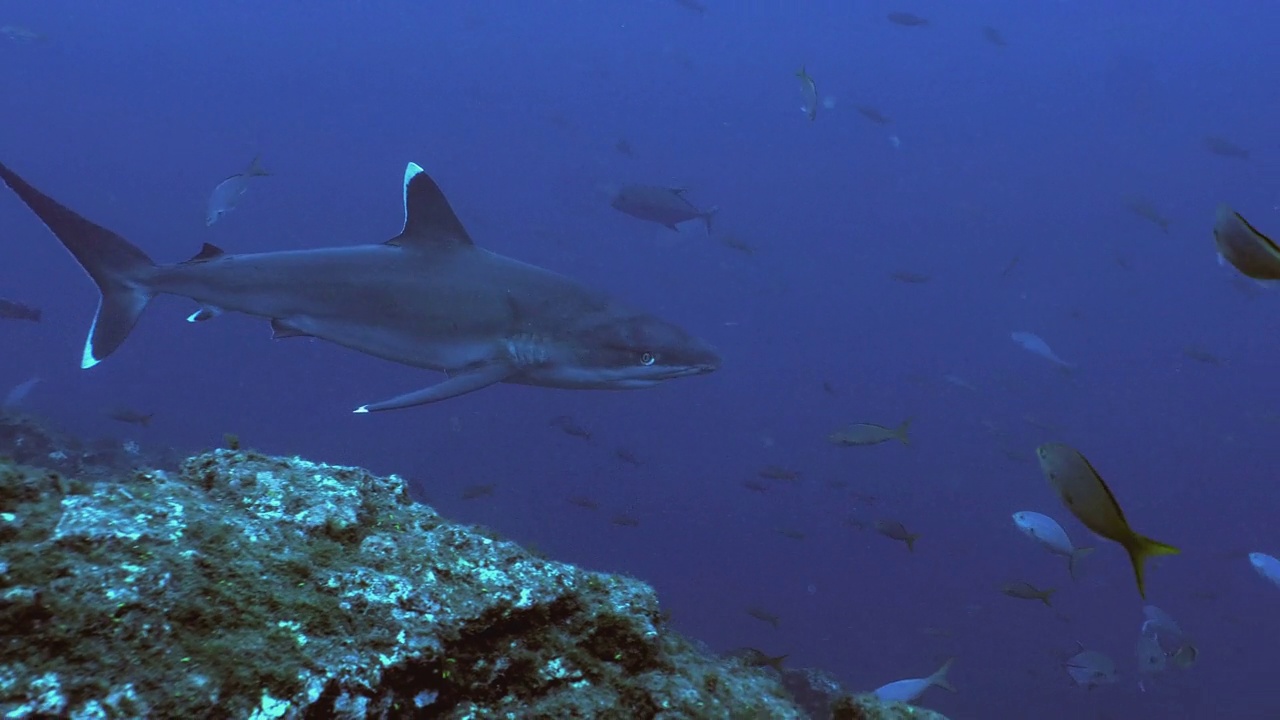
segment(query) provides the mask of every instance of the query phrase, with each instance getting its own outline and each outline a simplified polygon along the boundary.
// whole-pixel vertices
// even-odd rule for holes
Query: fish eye
[[[648,352],[643,352],[640,357],[640,363],[645,366],[649,366],[653,365],[656,359],[652,353]]]

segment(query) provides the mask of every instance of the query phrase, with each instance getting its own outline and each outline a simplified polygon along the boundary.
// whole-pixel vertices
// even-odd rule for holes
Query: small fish
[[[620,447],[620,448],[615,449],[615,457],[621,461],[636,467],[640,467],[642,464],[641,460],[631,451],[629,449]]]
[[[960,376],[953,374],[947,374],[942,377],[949,384],[974,392],[979,392],[978,388],[974,385]]]
[[[614,145],[614,149],[620,154],[630,157],[634,157],[633,149],[629,141],[624,138],[620,138]]]
[[[777,465],[767,465],[758,471],[758,476],[766,479],[793,482],[800,480],[801,476],[801,472]]]
[[[947,679],[947,674],[953,663],[955,658],[948,658],[940,668],[931,675],[925,678],[905,679],[889,683],[876,689],[873,693],[880,701],[891,702],[914,703],[931,687],[939,687],[955,693],[955,688]]]
[[[932,279],[930,275],[907,270],[898,270],[890,274],[891,278],[900,282],[908,284],[921,284],[929,282]]]
[[[747,479],[742,481],[742,486],[754,492],[765,493],[770,489],[768,485],[756,479]]]
[[[725,653],[725,657],[737,659],[745,666],[759,668],[769,667],[779,672],[784,671],[783,662],[789,655],[770,656],[756,648],[744,647],[735,649]]]
[[[1083,646],[1078,643],[1080,651],[1065,661],[1064,667],[1071,678],[1078,686],[1088,689],[1117,682],[1118,678],[1114,661],[1108,656],[1100,652],[1085,650]]]
[[[1218,356],[1202,348],[1190,344],[1182,349],[1183,354],[1187,357],[1202,363],[1214,366],[1220,366],[1224,363]]]
[[[1075,547],[1066,532],[1057,521],[1046,515],[1032,511],[1019,511],[1012,514],[1015,526],[1026,535],[1053,553],[1067,558],[1069,573],[1074,580],[1076,576],[1077,562],[1094,551],[1092,547]]]
[[[879,125],[886,125],[891,124],[892,120],[875,107],[867,105],[858,105],[854,107],[859,113],[872,122]]]
[[[1261,577],[1269,581],[1280,588],[1280,559],[1268,554],[1260,552],[1252,552],[1247,555],[1252,566]]]
[[[1056,588],[1040,589],[1029,583],[1021,581],[1004,584],[1001,589],[1004,595],[1018,599],[1039,600],[1047,606],[1052,607],[1051,596],[1056,592]]]
[[[1018,265],[1020,261],[1020,256],[1014,255],[1002,270],[1000,274],[1001,277],[1008,277]]]
[[[921,535],[910,533],[901,522],[894,520],[880,519],[875,521],[874,526],[876,531],[888,538],[905,543],[910,552],[914,552],[914,544]]]
[[[702,219],[709,235],[712,229],[712,220],[718,208],[714,206],[706,210],[701,210],[684,198],[685,188],[644,185],[628,185],[619,190],[611,202],[611,207],[619,211],[639,219],[659,224],[674,231],[678,231],[677,224],[696,219]]]
[[[248,168],[244,171],[226,178],[215,187],[209,199],[206,217],[206,225],[211,226],[225,215],[234,209],[241,198],[247,192],[250,179],[255,177],[270,176],[269,172],[262,167],[258,156],[255,156]]]
[[[587,428],[578,423],[569,415],[562,415],[552,418],[548,423],[549,426],[556,427],[566,434],[575,437],[590,441],[592,436],[591,431]]]
[[[577,507],[588,510],[595,511],[599,508],[597,501],[592,498],[585,496],[573,496],[567,499],[569,503]]]
[[[0,319],[24,320],[34,322],[40,322],[42,314],[40,309],[15,301],[0,298]]]
[[[622,527],[638,527],[640,523],[639,519],[631,515],[624,513],[618,513],[613,516],[610,522],[614,525]]]
[[[1073,369],[1075,365],[1062,359],[1055,354],[1045,340],[1033,333],[1021,331],[1011,332],[1011,339],[1020,346],[1032,353],[1040,356],[1066,369]]]
[[[755,247],[749,244],[745,241],[733,235],[723,235],[718,239],[727,247],[747,255],[754,255],[756,251]]]
[[[803,541],[806,536],[803,532],[797,530],[784,528],[776,530],[779,534],[786,538],[798,541]]]
[[[1145,619],[1140,629],[1140,636],[1153,642],[1154,650],[1149,646],[1144,648],[1140,642],[1138,649],[1141,667],[1144,663],[1153,668],[1157,666],[1163,667],[1164,660],[1180,670],[1189,669],[1198,659],[1198,649],[1173,618],[1156,606],[1148,605],[1143,608]],[[1159,661],[1152,657],[1144,658],[1144,653],[1153,655],[1156,650],[1163,657]]]
[[[1280,247],[1267,236],[1258,231],[1245,219],[1225,204],[1220,204],[1217,209],[1216,218],[1213,234],[1219,253],[1220,261],[1225,260],[1247,277],[1257,280],[1280,280]]]
[[[1142,196],[1127,196],[1125,200],[1125,206],[1129,211],[1159,227],[1163,233],[1168,234],[1170,221],[1157,210],[1152,202]]]
[[[896,440],[905,445],[910,445],[910,440],[908,432],[912,419],[908,418],[895,428],[889,428],[871,423],[856,423],[831,433],[827,437],[828,441],[834,444],[842,446],[865,446],[876,445],[891,440]]]
[[[676,4],[699,14],[703,14],[707,11],[707,6],[697,0],[675,0]]]
[[[802,96],[804,100],[801,110],[806,113],[808,119],[813,122],[816,118],[818,109],[818,93],[815,80],[807,72],[804,66],[794,74],[800,81]]]
[[[2,403],[0,401],[0,411],[12,411],[17,409],[24,401],[39,382],[41,382],[41,378],[37,377],[33,377],[13,387],[6,395]]]
[[[929,21],[927,19],[910,12],[889,12],[886,17],[891,22],[902,26],[911,27],[916,27],[928,25]]]
[[[1095,469],[1079,451],[1063,443],[1048,443],[1038,447],[1036,451],[1042,471],[1065,505],[1089,530],[1124,547],[1129,555],[1140,595],[1145,599],[1144,562],[1151,557],[1180,553],[1178,549],[1139,534],[1132,530],[1113,494]]]
[[[148,427],[155,413],[143,413],[130,409],[122,408],[108,412],[107,416],[120,422],[137,425],[144,427]]]
[[[1141,634],[1136,642],[1135,652],[1139,674],[1152,675],[1161,672],[1166,668],[1167,662],[1166,654],[1155,637]]]
[[[835,386],[832,382],[823,380],[822,385],[823,391],[829,395],[833,396],[837,396],[839,394]]]
[[[47,36],[24,26],[12,25],[0,26],[0,35],[12,41],[25,43],[42,42],[49,40]]]
[[[1250,154],[1249,150],[1243,148],[1231,141],[1219,136],[1209,136],[1204,139],[1204,146],[1212,153],[1220,156],[1244,160],[1250,159]]]
[[[984,26],[982,30],[984,38],[993,45],[1000,47],[1006,47],[1007,43],[1002,34],[999,30],[991,26]]]
[[[780,626],[780,616],[756,606],[747,608],[746,613],[753,618],[770,625],[776,629]]]
[[[466,500],[472,500],[493,495],[496,488],[496,483],[487,483],[483,484],[475,484],[465,487],[461,494],[461,499]]]

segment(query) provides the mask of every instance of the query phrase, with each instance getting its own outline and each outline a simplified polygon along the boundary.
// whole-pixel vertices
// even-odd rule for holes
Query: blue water
[[[233,432],[254,448],[400,473],[447,516],[492,527],[561,559],[640,577],[657,587],[678,628],[720,650],[746,645],[829,670],[854,689],[927,674],[953,654],[955,695],[933,689],[922,702],[956,718],[1278,718],[1274,668],[1280,665],[1279,591],[1252,573],[1245,551],[1279,552],[1277,294],[1244,292],[1213,256],[1213,207],[1226,200],[1264,231],[1280,234],[1275,91],[1280,10],[1263,2],[1012,1],[975,3],[721,2],[700,16],[672,1],[499,3],[329,2],[91,3],[12,0],[0,20],[47,34],[47,42],[0,41],[0,158],[44,190],[167,262],[185,259],[209,241],[235,253],[384,241],[400,231],[402,168],[415,160],[437,179],[479,245],[592,283],[715,342],[725,360],[719,372],[641,392],[598,393],[501,386],[417,410],[353,417],[350,409],[430,384],[440,377],[309,340],[270,341],[264,322],[233,315],[193,327],[190,302],[158,299],[120,352],[89,372],[77,368],[97,290],[11,192],[0,195],[0,295],[44,308],[44,323],[0,322],[0,387],[43,377],[26,405],[74,432],[198,450]],[[1062,562],[1018,535],[1008,515],[1027,508],[1055,515],[1078,543],[1095,542],[1061,507],[1034,463],[1005,456],[1050,439],[1077,445],[1105,476],[1137,529],[1185,550],[1150,567],[1149,600],[1173,615],[1200,646],[1198,665],[1139,684],[1134,655],[1142,607],[1124,553],[1104,541],[1072,585]],[[684,184],[695,204],[720,206],[716,228],[758,248],[748,257],[691,223],[677,234],[611,210],[608,189],[629,182]],[[202,220],[209,191],[260,152],[273,177],[256,179],[237,209],[210,228]],[[834,448],[825,434],[852,421],[892,425],[914,416],[912,447]],[[1116,658],[1121,681],[1089,692],[1073,686],[1060,664],[1079,642]],[[916,551],[847,523],[848,517],[897,519],[921,535]],[[1035,331],[1078,369],[1071,377],[1011,342],[1010,331]],[[802,64],[836,104],[808,123],[794,73]],[[740,485],[770,463],[798,469],[803,480],[755,494]],[[1059,588],[1054,611],[998,592],[1014,579]],[[1142,195],[1171,221],[1168,235],[1124,207],[1127,196]],[[149,430],[120,425],[103,414],[119,406],[157,413]],[[1203,144],[1213,134],[1251,150],[1249,161],[1212,155]],[[565,414],[594,431],[590,444],[547,424]],[[932,23],[915,29],[886,21],[890,10],[912,10]],[[496,482],[492,497],[460,500],[464,487]],[[875,126],[854,109],[873,104],[894,122]],[[1213,351],[1222,367],[1190,360],[1187,345]],[[777,630],[747,615],[748,606],[780,615]],[[891,280],[897,269],[930,274],[924,285]],[[999,28],[1007,48],[983,40],[982,25]],[[566,502],[580,494],[600,502],[594,513]],[[643,459],[639,469],[616,460],[618,446]],[[636,528],[611,524],[618,512],[638,518]],[[635,157],[613,149],[625,137]]]

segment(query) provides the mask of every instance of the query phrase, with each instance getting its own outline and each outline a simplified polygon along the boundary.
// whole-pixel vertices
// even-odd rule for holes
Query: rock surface
[[[781,718],[810,718],[783,688],[779,674],[707,654],[666,627],[655,594],[641,582],[535,557],[515,544],[443,519],[429,507],[412,502],[400,477],[377,477],[363,470],[222,449],[190,458],[178,470],[92,471],[61,450],[42,447],[59,470],[0,459],[0,718],[129,718],[133,717],[326,718]],[[859,714],[837,717],[896,717],[845,699]]]

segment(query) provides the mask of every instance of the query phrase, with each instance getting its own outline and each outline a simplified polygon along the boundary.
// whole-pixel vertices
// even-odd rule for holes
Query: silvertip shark
[[[290,251],[230,255],[207,242],[193,259],[173,264],[157,264],[128,240],[86,219],[40,191],[0,163],[0,177],[78,260],[102,294],[83,354],[82,369],[96,365],[122,345],[153,296],[165,294],[189,298],[201,307],[187,319],[199,323],[228,310],[269,319],[274,338],[315,337],[392,362],[446,373],[446,380],[411,393],[356,408],[357,414],[406,408],[444,400],[500,383],[571,389],[636,389],[716,370],[722,360],[711,346],[668,321],[621,306],[603,294],[553,272],[477,247],[434,180],[417,164],[409,162],[403,180],[405,220],[402,232],[384,243]]]

